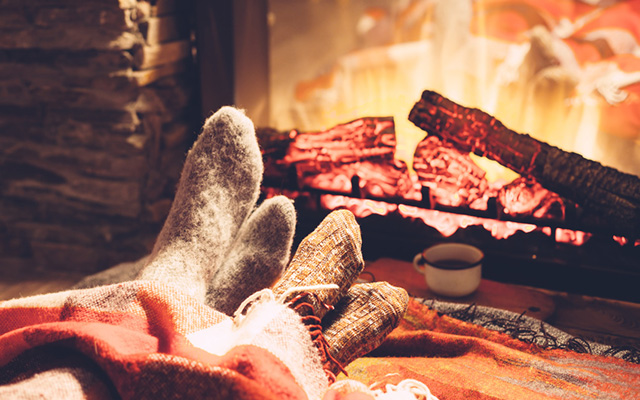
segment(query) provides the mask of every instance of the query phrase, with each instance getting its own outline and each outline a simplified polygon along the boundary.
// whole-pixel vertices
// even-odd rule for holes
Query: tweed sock
[[[291,200],[283,196],[276,196],[263,202],[240,229],[238,236],[224,262],[215,274],[208,287],[206,303],[213,308],[229,315],[233,314],[241,303],[250,295],[260,290],[271,286],[280,276],[288,263],[295,230],[296,218],[295,209]]]
[[[359,227],[352,213],[346,210],[337,210],[329,214],[312,233],[307,236],[300,244],[289,266],[283,275],[273,288],[274,294],[278,296],[283,294],[290,288],[328,284],[337,284],[338,290],[327,289],[314,291],[314,296],[308,296],[307,301],[314,307],[315,315],[320,319],[328,310],[327,306],[332,306],[344,295],[360,273],[364,267],[361,249],[362,240]],[[295,292],[289,296],[288,301],[296,296]]]
[[[151,254],[150,262],[140,274],[139,279],[158,280],[170,283],[201,300],[205,300],[206,286],[221,263],[238,231],[256,203],[263,170],[262,158],[255,135],[255,129],[251,120],[240,111],[231,107],[224,107],[207,119],[199,137],[187,156],[173,204]]]
[[[406,290],[391,285],[386,282],[373,282],[353,285],[332,311],[322,320],[323,334],[328,344],[330,356],[341,365],[330,366],[330,370],[337,374],[340,370],[340,366],[345,366],[379,346],[389,333],[398,325],[408,306],[409,297]]]

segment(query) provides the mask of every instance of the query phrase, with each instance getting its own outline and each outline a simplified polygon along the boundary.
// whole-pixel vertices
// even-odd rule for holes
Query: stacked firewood
[[[43,0],[8,0],[0,3],[0,272],[29,272],[45,268],[91,272],[145,254],[168,210],[185,151],[193,137],[199,115],[193,115],[194,81],[190,15],[179,0],[63,0],[54,2]]]

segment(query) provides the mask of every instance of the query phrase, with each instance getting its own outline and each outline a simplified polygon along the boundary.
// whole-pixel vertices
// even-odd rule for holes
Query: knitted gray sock
[[[258,197],[263,170],[262,158],[255,135],[255,129],[251,120],[240,111],[231,107],[223,107],[207,120],[199,137],[187,156],[172,207],[152,251],[149,263],[137,279],[157,280],[172,284],[185,292],[203,301],[206,293],[206,286],[223,260],[240,227],[254,207]]]
[[[282,273],[288,263],[296,224],[296,212],[291,200],[283,196],[277,196],[263,202],[242,227],[234,244],[221,267],[217,271],[208,287],[207,293],[206,304],[219,311],[232,315],[239,305],[250,295],[260,290],[271,286]]]

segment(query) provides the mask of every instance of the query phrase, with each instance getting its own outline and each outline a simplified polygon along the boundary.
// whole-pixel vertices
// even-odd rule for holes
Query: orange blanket
[[[401,324],[373,354],[355,361],[347,369],[353,379],[380,385],[408,378],[424,382],[440,400],[453,399],[616,399],[640,398],[640,365],[611,357],[584,354],[562,349],[545,349],[540,346],[515,339],[508,335],[443,315],[416,301],[411,301],[407,312]]]
[[[303,399],[306,395],[287,367],[269,351],[252,345],[237,346],[222,356],[215,356],[193,346],[185,336],[220,322],[228,317],[168,287],[156,283],[137,281],[85,290],[78,290],[0,302],[0,398],[37,393],[51,398],[70,398],[74,397],[142,399],[153,398]],[[412,299],[402,323],[377,350],[346,367],[351,379],[381,387],[388,383],[395,384],[404,379],[413,379],[424,382],[438,399],[541,399],[640,398],[640,366],[620,359],[578,353],[568,350],[549,350],[476,325],[445,316]]]

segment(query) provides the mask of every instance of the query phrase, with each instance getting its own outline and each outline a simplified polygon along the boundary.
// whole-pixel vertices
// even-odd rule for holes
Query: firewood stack
[[[92,272],[125,260],[135,259],[147,252],[168,211],[185,152],[196,133],[194,100],[193,63],[190,16],[184,8],[186,3],[178,0],[64,0],[53,2],[42,0],[8,0],[0,3],[0,273],[30,273],[41,269]]]

